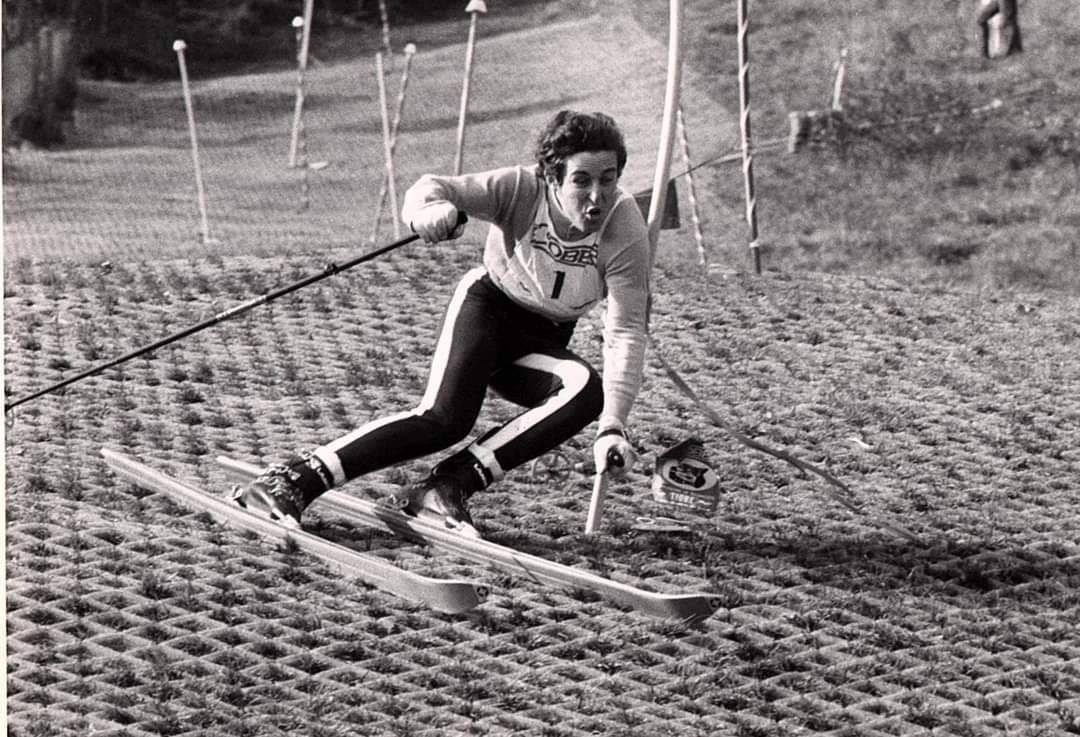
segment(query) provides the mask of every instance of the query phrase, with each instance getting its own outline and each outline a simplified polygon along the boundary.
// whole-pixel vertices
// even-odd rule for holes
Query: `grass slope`
[[[383,175],[383,141],[375,73],[370,56],[357,60],[313,68],[306,78],[305,136],[307,160],[329,162],[329,168],[307,173],[309,207],[303,210],[304,172],[287,168],[296,80],[295,71],[237,76],[195,82],[193,92],[212,236],[219,241],[210,248],[201,246],[190,147],[182,99],[177,84],[138,85],[88,84],[80,137],[69,151],[12,154],[8,166],[4,193],[11,216],[6,226],[5,257],[45,255],[68,258],[100,259],[122,254],[132,259],[148,249],[173,255],[321,252],[340,247],[356,248],[370,237]],[[536,132],[557,108],[577,106],[608,110],[622,122],[631,152],[624,184],[633,192],[650,187],[656,147],[656,112],[663,100],[665,50],[621,14],[555,22],[478,45],[474,65],[465,165],[477,169],[529,161]],[[453,167],[460,96],[462,47],[422,48],[412,62],[395,157],[396,179],[399,191],[425,171],[448,171]],[[575,45],[612,58],[632,58],[635,64],[560,68],[552,85],[551,59],[558,57],[560,44]],[[394,107],[404,65],[400,56],[389,78],[390,105]],[[721,109],[702,95],[702,103],[687,106],[715,120],[725,117]],[[721,128],[700,140],[705,147],[731,132]],[[381,235],[391,232],[384,217]]]
[[[755,159],[759,224],[768,267],[790,272],[878,273],[915,284],[935,283],[985,289],[1080,291],[1080,83],[1080,58],[1073,52],[1080,37],[1080,14],[1071,0],[1024,3],[1020,11],[1025,53],[1004,60],[988,61],[976,54],[975,2],[928,0],[820,3],[809,0],[779,2],[752,4],[748,37],[753,128],[756,142],[787,137],[789,112],[827,109],[832,101],[835,66],[843,48],[849,53],[842,102],[852,134],[841,145],[791,156],[765,151]],[[687,0],[688,63],[702,74],[707,93],[734,114],[738,109],[735,5]],[[741,224],[742,181],[730,165],[705,168],[698,186],[709,193],[704,206],[716,262],[745,269],[745,226]],[[633,7],[659,39],[666,27],[663,3],[636,0]],[[691,118],[691,132],[710,123]],[[983,115],[970,112],[988,105],[997,105]]]
[[[304,556],[219,527],[115,480],[96,458],[100,444],[119,447],[180,476],[217,487],[226,482],[210,461],[217,452],[263,463],[418,401],[440,312],[459,274],[476,261],[482,233],[474,227],[460,243],[403,250],[22,408],[6,433],[8,704],[11,735],[566,735],[1052,735],[1080,733],[1080,517],[1074,504],[1080,442],[1078,298],[1068,293],[975,290],[979,280],[921,285],[940,268],[915,259],[902,280],[875,274],[876,264],[852,260],[842,275],[793,268],[777,246],[765,278],[734,271],[712,250],[717,269],[700,269],[687,228],[668,234],[657,275],[654,331],[665,356],[708,401],[745,433],[828,467],[865,499],[869,513],[856,517],[829,500],[818,483],[716,431],[651,363],[634,423],[644,465],[612,491],[602,535],[581,535],[591,479],[521,468],[475,502],[476,517],[496,541],[662,591],[707,590],[721,597],[726,611],[698,628],[648,620],[577,591],[556,590],[416,548],[312,511],[314,530],[427,575],[481,579],[494,587],[491,600],[465,617],[442,616],[358,585]],[[333,164],[311,178],[311,209],[295,213],[300,173],[283,168],[292,76],[284,73],[201,81],[197,90],[218,243],[207,249],[194,239],[187,144],[173,86],[97,86],[102,104],[88,107],[96,136],[60,152],[17,152],[6,159],[5,380],[20,395],[305,275],[367,237],[380,173],[377,119],[354,81],[371,73],[367,61],[313,69],[308,152]],[[650,101],[662,82],[662,49],[625,16],[552,26],[565,37],[594,34],[606,52],[633,62],[555,95],[538,80],[544,61],[522,57],[523,39],[544,50],[542,30],[489,40],[479,64],[514,57],[502,79],[479,82],[468,162],[526,155],[528,130],[561,95],[625,105],[634,140],[654,135]],[[647,491],[654,455],[691,433],[704,438],[725,489],[717,513],[681,538],[633,531],[636,516],[658,512]],[[421,52],[400,150],[403,181],[435,160],[451,161],[461,46]],[[737,171],[726,165],[703,177],[710,235],[738,216]],[[719,120],[712,146],[727,151],[733,119],[710,88],[699,40],[691,120]],[[424,472],[421,460],[351,488],[365,496]],[[824,173],[854,164],[822,151],[807,159],[758,158]],[[591,359],[599,358],[598,323],[583,323],[574,346]],[[875,520],[893,520],[917,534],[913,544],[879,529]],[[478,430],[510,417],[514,408],[492,401]],[[729,20],[696,16],[691,30],[725,32]],[[571,464],[587,457],[585,433],[562,450]],[[629,100],[620,91],[642,77],[649,94]],[[790,5],[792,37],[811,26]]]

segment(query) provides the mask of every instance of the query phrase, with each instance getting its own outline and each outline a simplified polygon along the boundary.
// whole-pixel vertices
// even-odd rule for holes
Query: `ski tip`
[[[710,611],[710,616],[721,610],[723,607],[720,597],[716,596],[709,596],[708,599],[708,607]]]
[[[434,601],[428,602],[434,609],[449,614],[461,614],[472,610],[485,602],[490,594],[490,587],[469,581],[461,580],[452,581],[444,580],[439,582],[446,593],[443,601]]]
[[[674,618],[680,619],[684,623],[692,625],[704,622],[723,608],[720,597],[706,594],[688,594],[680,596],[668,598],[676,611]]]

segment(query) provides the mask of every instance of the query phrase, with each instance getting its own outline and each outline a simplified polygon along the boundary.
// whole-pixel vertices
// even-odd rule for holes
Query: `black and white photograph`
[[[2,0],[3,317],[4,723],[8,737],[1055,737],[1080,736],[1080,4],[1065,0]]]

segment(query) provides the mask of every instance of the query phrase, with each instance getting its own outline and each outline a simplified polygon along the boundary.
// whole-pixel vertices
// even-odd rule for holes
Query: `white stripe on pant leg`
[[[337,452],[376,429],[411,416],[419,416],[433,407],[443,380],[450,355],[453,331],[467,292],[486,272],[481,266],[467,272],[457,287],[448,307],[442,331],[438,339],[425,394],[418,406],[411,411],[401,412],[367,423],[359,428],[339,438],[316,449],[313,454],[330,470],[336,486],[348,481]]]
[[[459,284],[448,307],[442,331],[438,339],[427,386],[423,397],[415,412],[420,413],[431,409],[434,405],[445,374],[451,352],[453,332],[468,290],[487,273],[483,267],[478,267],[468,271]]]
[[[493,452],[486,447],[474,442],[468,446],[467,450],[474,455],[481,464],[490,474],[492,478],[492,482],[496,482],[505,476],[505,471],[498,462]]]
[[[419,414],[417,410],[413,410],[394,414],[365,424],[359,428],[339,438],[316,449],[313,453],[330,471],[333,477],[335,486],[339,486],[347,481],[343,466],[338,455],[338,451],[367,434],[384,426]]]
[[[514,362],[518,366],[552,374],[562,379],[562,387],[551,397],[542,404],[525,412],[484,440],[482,445],[474,442],[468,449],[483,463],[497,480],[506,473],[495,460],[496,451],[566,406],[587,386],[590,378],[590,369],[576,361],[556,358],[543,354],[529,354]]]
[[[345,483],[346,480],[344,470],[337,453],[327,446],[322,446],[313,451],[314,457],[318,459],[330,473],[335,487]]]

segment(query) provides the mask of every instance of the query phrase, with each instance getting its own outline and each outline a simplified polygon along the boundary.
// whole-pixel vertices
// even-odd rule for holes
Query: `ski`
[[[344,573],[352,575],[371,586],[446,613],[459,613],[474,608],[486,598],[489,589],[469,581],[431,578],[402,569],[385,560],[353,550],[302,530],[289,529],[247,511],[218,496],[168,475],[119,452],[102,447],[101,453],[106,463],[114,472],[145,489],[162,494],[192,509],[208,513],[215,521],[237,529],[254,532],[273,542],[292,541],[301,549]]]
[[[381,530],[452,553],[477,563],[497,566],[510,573],[520,575],[535,581],[591,590],[609,600],[654,617],[692,622],[699,622],[711,616],[721,607],[718,598],[704,593],[665,594],[648,591],[603,577],[582,569],[561,564],[489,541],[470,538],[451,531],[440,524],[409,516],[387,505],[365,500],[337,491],[329,491],[313,502],[323,509]],[[241,482],[251,480],[261,469],[246,463],[219,455],[217,461],[232,477]]]

